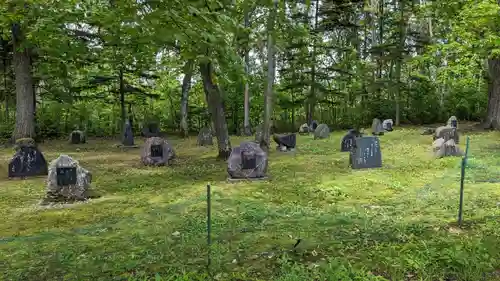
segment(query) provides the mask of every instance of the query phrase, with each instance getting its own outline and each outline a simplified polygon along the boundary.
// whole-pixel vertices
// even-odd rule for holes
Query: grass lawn
[[[348,154],[339,152],[342,132],[336,132],[327,140],[313,140],[311,136],[299,136],[297,155],[281,154],[273,150],[270,155],[269,181],[226,183],[226,163],[215,161],[216,148],[198,148],[194,137],[187,140],[172,139],[178,158],[172,167],[149,168],[140,164],[139,150],[122,151],[112,147],[115,141],[91,140],[85,145],[71,146],[63,142],[46,142],[40,146],[48,162],[62,153],[72,156],[93,173],[93,187],[104,196],[89,202],[49,209],[36,206],[45,193],[44,178],[24,180],[6,180],[7,164],[13,153],[12,149],[0,149],[0,280],[156,280],[206,280],[206,183],[212,183],[212,218],[213,242],[211,271],[217,280],[437,280],[500,280],[500,183],[493,182],[500,179],[500,133],[470,134],[470,163],[465,184],[464,228],[456,227],[459,192],[460,158],[433,159],[430,151],[432,136],[421,136],[417,129],[403,128],[381,137],[384,169],[352,170],[348,167]],[[240,137],[231,137],[233,146],[242,141]],[[293,252],[293,247],[299,237],[302,241]]]

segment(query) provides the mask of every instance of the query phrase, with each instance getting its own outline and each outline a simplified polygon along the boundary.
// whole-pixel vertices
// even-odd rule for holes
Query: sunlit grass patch
[[[212,274],[220,280],[372,280],[386,277],[395,280],[488,280],[500,266],[500,183],[478,181],[493,175],[500,165],[500,154],[495,146],[500,138],[498,133],[471,134],[470,160],[466,178],[464,214],[466,224],[462,230],[454,225],[457,216],[460,158],[433,159],[431,151],[432,136],[421,136],[417,130],[406,128],[380,136],[384,168],[365,170],[351,170],[348,165],[348,154],[340,152],[340,141],[344,133],[335,132],[326,140],[313,140],[311,136],[299,136],[297,153],[283,154],[272,149],[270,153],[269,181],[227,183],[226,162],[215,160],[216,147],[202,148],[196,146],[196,138],[170,140],[179,155],[171,167],[144,167],[140,162],[140,149],[122,150],[114,146],[117,142],[90,139],[87,145],[70,146],[65,142],[47,142],[40,146],[48,162],[62,153],[72,156],[93,173],[93,187],[103,196],[85,203],[51,208],[41,208],[36,204],[45,194],[44,178],[21,180],[0,179],[0,253],[1,280],[147,280],[159,274],[158,280],[206,280],[206,184],[212,184]],[[13,153],[12,149],[3,149],[0,154],[4,167]],[[231,137],[233,147],[245,139],[238,137]],[[293,249],[298,238],[302,241]]]

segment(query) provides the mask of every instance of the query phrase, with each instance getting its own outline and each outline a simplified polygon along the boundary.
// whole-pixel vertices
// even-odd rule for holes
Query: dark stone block
[[[351,151],[350,156],[350,163],[352,168],[356,169],[377,168],[382,167],[382,158],[380,146],[380,142],[378,138],[373,136],[369,136],[365,137],[360,137],[355,139],[354,145]]]
[[[254,155],[251,155],[245,154],[242,150],[241,155],[241,165],[243,170],[254,169],[257,167],[257,163],[256,158]]]
[[[125,146],[134,146],[134,139],[132,127],[129,122],[127,120],[124,126],[124,133],[122,141],[122,144]]]
[[[75,185],[77,182],[77,178],[76,167],[59,167],[61,168],[56,168],[57,182],[57,186],[62,186]]]
[[[34,146],[21,146],[10,161],[9,166],[8,177],[12,178],[17,177],[21,178],[34,176],[47,175],[48,171],[47,163],[42,153]]]
[[[163,157],[163,146],[161,145],[151,145],[151,157]]]
[[[279,145],[277,146],[282,146],[287,148],[287,150],[294,149],[296,146],[296,134],[291,134],[287,135],[283,135],[281,136],[275,135],[273,135],[273,140]]]

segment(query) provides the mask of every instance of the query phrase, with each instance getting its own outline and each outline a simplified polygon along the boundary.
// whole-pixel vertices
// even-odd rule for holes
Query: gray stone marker
[[[382,156],[381,152],[380,143],[378,137],[372,136],[368,136],[355,139],[354,147],[352,149],[350,155],[350,164],[353,169],[358,169],[377,168],[382,167]]]
[[[382,124],[383,129],[387,132],[389,132],[393,131],[393,120],[391,119],[387,119],[383,121]]]
[[[86,137],[84,132],[79,130],[74,130],[76,131],[72,131],[70,135],[70,139],[69,140],[71,144],[82,144],[86,143]]]
[[[439,138],[434,141],[432,145],[435,159],[436,158],[440,158],[452,156],[463,156],[465,155],[463,151],[458,147],[453,139],[449,139],[446,142],[444,138]]]
[[[372,134],[377,136],[380,135],[384,135],[385,130],[384,129],[382,125],[382,123],[379,118],[374,118],[372,122],[372,128],[371,126],[372,132]]]
[[[330,130],[328,126],[325,124],[319,124],[315,130],[314,131],[314,139],[324,139],[328,138],[330,134]]]
[[[305,123],[301,125],[299,129],[299,134],[304,135],[309,133],[310,131],[310,129],[308,125],[306,124],[308,123]]]
[[[447,124],[447,126],[453,127],[458,129],[458,121],[456,117],[457,116],[452,116],[448,119]]]
[[[213,138],[211,130],[208,128],[206,127],[201,129],[198,135],[197,142],[198,146],[212,146],[213,144]]]
[[[459,135],[457,129],[453,127],[447,126],[441,126],[436,129],[434,135],[434,140],[441,138],[442,138],[446,141],[450,140],[448,139],[453,139],[457,145],[459,142]]]
[[[60,155],[57,159],[53,160],[49,165],[47,181],[47,192],[44,200],[42,200],[42,204],[47,204],[61,202],[83,201],[97,196],[91,193],[90,187],[92,179],[91,173],[87,170],[80,166],[79,162],[67,155]]]
[[[153,137],[146,139],[143,147],[141,153],[141,160],[144,165],[151,166],[161,166],[168,165],[172,164],[172,161],[175,157],[175,153],[172,146],[165,140],[160,137]]]
[[[231,181],[246,180],[244,179],[253,180],[258,180],[267,179],[268,158],[266,152],[261,149],[259,145],[253,142],[243,142],[237,147],[233,148],[227,161],[229,165],[227,169],[229,176],[228,180]]]

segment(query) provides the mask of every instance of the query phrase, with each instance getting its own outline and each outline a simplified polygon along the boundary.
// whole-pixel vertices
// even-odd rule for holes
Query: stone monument
[[[165,140],[160,137],[152,137],[147,139],[146,138],[141,154],[141,159],[144,165],[151,166],[161,166],[168,165],[172,164],[172,161],[175,157],[175,153],[172,146]]]
[[[47,163],[43,155],[36,145],[35,141],[30,138],[23,138],[17,140],[15,146],[16,152],[10,161],[8,167],[8,178],[23,178],[36,176],[47,175],[48,171]]]
[[[277,144],[277,150],[283,152],[287,152],[294,151],[296,146],[296,134],[280,135],[273,134],[273,139]]]
[[[323,139],[328,138],[330,134],[330,130],[328,126],[325,124],[319,124],[314,131],[314,139]]]
[[[233,148],[227,161],[229,165],[227,169],[229,176],[228,180],[235,181],[245,179],[255,180],[258,179],[267,179],[266,173],[267,171],[268,161],[267,154],[263,151],[257,143],[251,142],[243,142],[237,147]]]
[[[47,204],[59,202],[64,202],[83,201],[88,199],[97,197],[96,195],[91,193],[90,186],[92,180],[92,176],[90,172],[79,165],[79,162],[67,155],[61,155],[50,163],[47,181],[47,193],[45,198],[42,202],[42,204]]]
[[[372,134],[377,136],[380,135],[384,135],[384,131],[385,131],[379,118],[374,118],[372,122]]]

